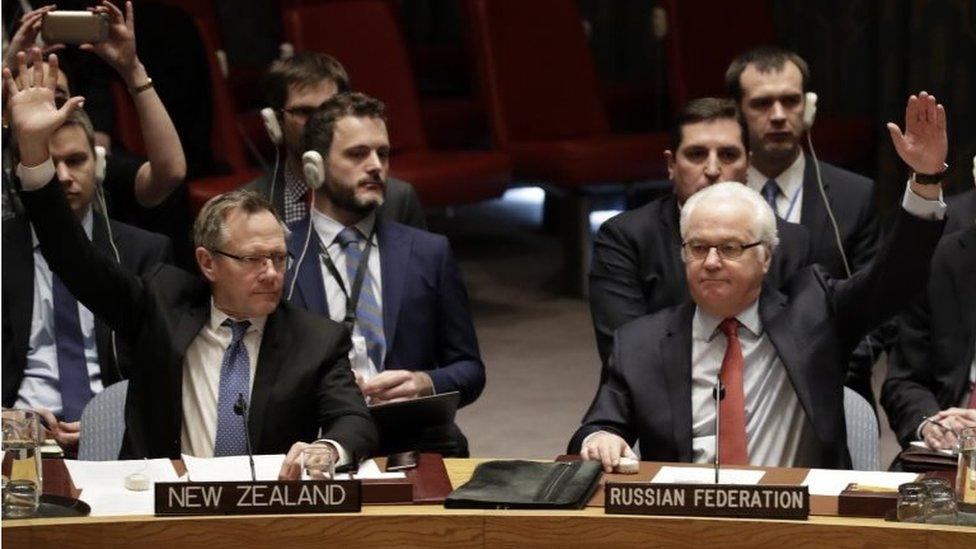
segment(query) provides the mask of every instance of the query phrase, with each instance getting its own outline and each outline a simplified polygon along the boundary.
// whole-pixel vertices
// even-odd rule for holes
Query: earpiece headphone
[[[104,181],[106,173],[106,162],[107,152],[104,147],[97,145],[94,147],[95,159],[95,175],[96,183],[100,185]]]
[[[283,133],[275,111],[269,107],[261,109],[260,114],[265,128],[269,137],[273,144],[277,145],[281,145],[283,141]]]
[[[802,119],[805,129],[809,130],[813,125],[816,116],[818,95],[813,92],[806,92],[804,96],[805,100],[804,110]]]
[[[323,185],[325,177],[325,173],[324,160],[320,153],[314,150],[309,150],[304,153],[302,157],[302,167],[305,180],[307,186],[314,191]]]

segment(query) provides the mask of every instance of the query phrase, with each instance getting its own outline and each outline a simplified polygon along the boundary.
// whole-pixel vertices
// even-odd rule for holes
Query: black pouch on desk
[[[599,461],[581,461],[544,463],[516,460],[488,461],[477,466],[469,481],[451,493],[445,500],[445,508],[471,508],[494,509],[502,508],[523,509],[580,509],[584,507],[596,489],[601,475],[601,465]]]

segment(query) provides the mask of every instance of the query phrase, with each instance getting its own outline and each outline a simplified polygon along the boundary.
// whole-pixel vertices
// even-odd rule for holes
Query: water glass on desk
[[[40,447],[43,439],[40,419],[38,413],[28,410],[3,410],[2,415],[2,447],[5,453],[11,455],[11,465],[9,478],[5,483],[3,489],[2,516],[6,518],[31,516],[37,511],[42,490],[42,469]]]
[[[302,475],[302,480],[331,480],[335,478],[335,469],[338,456],[336,451],[330,445],[314,444],[308,446],[301,451],[300,460]]]
[[[916,482],[901,484],[898,489],[898,495],[896,513],[899,522],[925,522],[926,507],[928,499],[928,491],[924,485]]]
[[[970,505],[976,505],[976,428],[966,428],[961,431],[958,442],[959,446],[958,465],[956,485],[956,494],[959,502]]]

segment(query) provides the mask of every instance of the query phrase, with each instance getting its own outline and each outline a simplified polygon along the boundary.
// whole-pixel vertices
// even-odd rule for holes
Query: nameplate
[[[704,484],[680,484],[614,483],[610,482],[605,485],[605,514],[670,515],[806,520],[809,515],[809,492],[807,486],[755,485]]]
[[[336,481],[187,482],[155,484],[155,515],[211,515],[324,513],[359,512],[361,508],[361,482],[357,480],[340,480]]]

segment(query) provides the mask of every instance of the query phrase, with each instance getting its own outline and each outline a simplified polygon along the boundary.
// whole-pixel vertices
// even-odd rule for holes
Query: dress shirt
[[[346,255],[336,238],[345,226],[321,212],[312,208],[312,223],[318,237],[342,278],[342,283],[347,291],[351,291],[352,282],[348,278],[346,266]],[[341,323],[345,317],[347,297],[326,265],[320,260],[320,267],[324,284],[330,319]],[[367,380],[377,374],[380,365],[373,364],[367,353],[365,338],[360,334],[358,323],[354,327],[352,338],[353,345],[349,357],[353,370]],[[382,289],[380,255],[377,236],[373,234],[373,249],[370,254],[367,266],[372,282],[372,290],[379,308],[382,312]],[[366,239],[372,232],[375,225],[375,214],[372,213],[355,225],[363,236],[363,241],[359,244],[362,250]],[[309,253],[319,253],[320,250],[309,250]],[[369,281],[364,280],[364,285]]]
[[[283,210],[282,214],[286,224],[290,224],[306,218],[308,209],[308,202],[305,196],[309,189],[305,183],[292,168],[290,162],[286,160],[283,170],[284,185],[283,198]]]
[[[230,317],[215,306],[211,299],[210,318],[188,348],[184,358],[182,377],[182,421],[181,438],[182,452],[196,457],[213,457],[217,423],[217,413],[221,368],[224,354],[232,339],[232,329],[221,324]],[[246,400],[250,403],[259,351],[266,317],[248,318],[251,323],[242,339],[249,358],[250,383]]]
[[[764,186],[768,180],[774,179],[779,186],[780,192],[776,198],[776,213],[786,221],[800,224],[803,198],[803,183],[806,159],[802,151],[793,163],[785,170],[776,177],[768,177],[759,172],[756,168],[750,165],[747,171],[747,186],[761,193]]]
[[[40,249],[37,239],[32,230],[34,274],[32,317],[24,378],[19,389],[15,407],[24,409],[47,408],[60,418],[62,406],[54,321],[53,282],[52,273]],[[84,346],[84,351],[92,394],[96,394],[103,390],[94,324],[94,315],[79,302],[79,320]],[[93,215],[91,208],[81,221],[89,240],[92,236]]]

